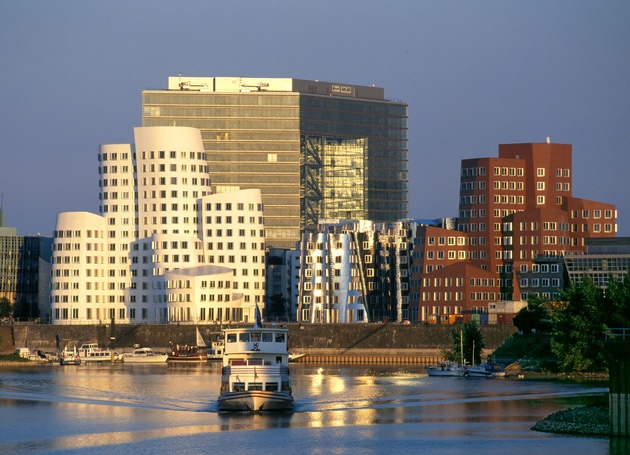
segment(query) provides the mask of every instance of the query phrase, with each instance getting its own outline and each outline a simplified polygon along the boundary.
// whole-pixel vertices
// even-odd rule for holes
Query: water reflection
[[[337,447],[349,450],[356,446],[377,453],[414,441],[428,448],[448,441],[456,451],[490,440],[501,441],[503,451],[514,453],[537,444],[588,449],[595,453],[625,453],[625,442],[611,442],[588,438],[579,438],[531,432],[530,428],[536,421],[559,409],[592,402],[608,392],[605,387],[545,382],[427,377],[421,367],[312,366],[299,364],[291,367],[296,412],[272,414],[219,413],[216,404],[220,386],[220,364],[212,363],[197,365],[99,365],[39,368],[35,371],[0,370],[0,453],[44,453],[47,447],[60,452],[72,450],[88,453],[96,448],[119,449],[123,452],[142,447],[145,452],[161,453],[186,447],[192,450],[198,443],[207,452],[211,446],[224,453],[226,444],[238,435],[239,447],[249,444],[261,454],[265,446],[276,448],[277,433],[299,435],[300,449],[316,454],[318,447]],[[33,422],[44,422],[33,431]]]

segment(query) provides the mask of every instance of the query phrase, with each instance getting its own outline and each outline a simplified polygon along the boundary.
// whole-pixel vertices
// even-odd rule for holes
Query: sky
[[[207,76],[284,77],[384,87],[387,99],[403,100],[409,104],[409,217],[426,219],[457,215],[461,159],[497,156],[499,144],[550,141],[573,145],[573,196],[617,205],[619,236],[630,236],[630,152],[630,4],[627,0],[429,1],[319,0],[215,1],[209,0],[3,1],[0,17],[0,192],[3,196],[6,226],[17,227],[19,234],[52,236],[58,213],[72,211],[98,212],[98,153],[101,143],[133,143],[133,128],[141,125],[141,90],[166,88],[168,75]]]

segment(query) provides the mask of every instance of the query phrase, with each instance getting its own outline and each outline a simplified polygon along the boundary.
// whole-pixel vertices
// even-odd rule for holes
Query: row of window
[[[550,286],[556,289],[560,287],[560,279],[556,278],[543,278],[541,279],[537,278],[533,278],[530,280],[527,278],[520,278],[520,287],[522,288],[533,287],[531,288],[540,287],[549,288]]]
[[[536,273],[559,273],[560,268],[559,264],[531,264],[531,272]],[[521,264],[520,269],[521,273],[528,273],[528,264]]]
[[[103,153],[99,154],[99,158],[98,156],[99,161],[106,161],[110,160],[114,161],[118,160],[118,153],[114,152],[114,153],[107,154],[109,153]],[[125,152],[124,152],[120,154],[120,156],[121,160],[125,161],[129,159],[129,154]],[[135,161],[135,154],[133,154],[133,158]]]
[[[602,211],[598,209],[593,211],[593,219],[597,219],[601,218]],[[581,218],[588,219],[590,216],[590,210],[581,210]],[[613,210],[604,210],[604,218],[608,219],[612,218],[613,214]],[[576,210],[571,210],[571,218],[574,219],[579,217],[580,211]]]

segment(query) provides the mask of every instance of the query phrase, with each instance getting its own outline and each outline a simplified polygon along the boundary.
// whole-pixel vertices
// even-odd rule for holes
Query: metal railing
[[[625,341],[630,341],[630,328],[608,328],[606,332],[606,338],[611,339]]]

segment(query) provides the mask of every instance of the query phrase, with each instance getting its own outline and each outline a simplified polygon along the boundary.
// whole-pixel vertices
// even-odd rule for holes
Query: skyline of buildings
[[[424,221],[408,218],[406,104],[385,100],[382,88],[288,79],[170,77],[167,90],[143,90],[143,126],[134,128],[134,144],[102,144],[99,153],[99,215],[86,212],[59,213],[52,250],[50,316],[55,323],[113,320],[128,323],[194,322],[211,323],[251,320],[254,306],[285,302],[283,318],[314,323],[396,321],[446,323],[489,313],[489,308],[515,309],[532,293],[554,299],[564,283],[562,256],[585,251],[588,238],[613,238],[617,230],[615,205],[573,197],[572,147],[568,144],[544,143],[500,144],[497,157],[468,158],[461,161],[458,217]],[[394,220],[370,219],[370,215],[384,218],[403,213]]]

